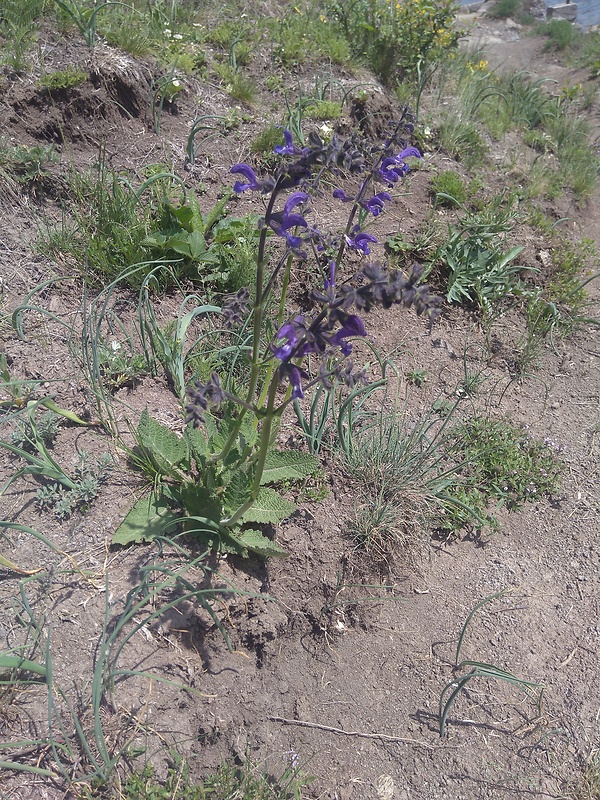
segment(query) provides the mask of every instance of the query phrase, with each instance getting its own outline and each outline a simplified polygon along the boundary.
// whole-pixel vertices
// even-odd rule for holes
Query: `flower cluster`
[[[210,408],[216,408],[223,402],[230,397],[221,387],[219,377],[216,373],[213,373],[210,380],[204,385],[200,380],[195,381],[193,387],[189,388],[187,393],[191,401],[185,406],[186,416],[185,420],[186,424],[192,423],[194,428],[197,428],[206,421],[204,415]]]
[[[440,299],[431,295],[427,285],[420,285],[423,269],[417,264],[408,273],[389,269],[378,263],[366,263],[351,280],[336,286],[336,275],[345,247],[368,257],[378,238],[363,230],[369,219],[378,217],[393,200],[388,190],[373,193],[372,182],[377,181],[393,186],[409,172],[409,158],[420,158],[420,152],[400,137],[413,128],[405,113],[382,145],[365,144],[356,134],[343,140],[335,134],[327,144],[315,133],[309,134],[307,146],[295,145],[290,131],[284,130],[284,143],[274,149],[284,162],[273,175],[260,179],[249,165],[240,162],[231,168],[231,173],[241,178],[234,183],[236,193],[252,191],[270,195],[264,217],[258,224],[262,232],[258,260],[258,273],[266,261],[264,247],[267,228],[284,241],[284,252],[265,283],[258,277],[256,299],[252,305],[247,288],[223,300],[222,313],[226,329],[240,325],[252,308],[256,320],[283,264],[291,264],[292,257],[307,259],[307,250],[311,247],[326,274],[321,289],[311,291],[309,296],[316,309],[312,314],[298,314],[279,327],[275,339],[268,347],[266,358],[277,361],[276,381],[291,385],[291,399],[303,398],[307,380],[331,388],[335,380],[351,387],[366,380],[364,371],[356,371],[348,358],[352,351],[352,339],[367,337],[364,321],[356,312],[368,312],[374,307],[388,308],[396,304],[413,308],[432,322],[439,312]],[[333,191],[334,199],[351,205],[345,230],[342,234],[322,231],[306,220],[310,196],[323,196],[318,182],[326,169],[332,175],[367,172],[355,195],[349,195],[340,187]],[[186,407],[189,421],[196,425],[203,420],[203,413],[229,396],[221,389],[217,375],[207,383],[197,382],[189,392],[190,402]],[[306,357],[316,357],[316,378],[311,379],[305,368]],[[275,209],[277,198],[287,189],[293,189],[280,210]],[[255,343],[252,361],[260,357]],[[245,407],[250,408],[255,398],[249,397]],[[371,160],[370,169],[366,170],[366,156]]]

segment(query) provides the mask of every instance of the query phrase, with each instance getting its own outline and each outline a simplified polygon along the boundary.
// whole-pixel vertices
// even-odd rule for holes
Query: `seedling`
[[[518,678],[510,672],[492,664],[465,659],[459,662],[463,643],[468,627],[477,611],[486,604],[506,594],[507,590],[502,591],[488,596],[478,603],[469,614],[461,631],[459,638],[455,659],[455,670],[464,672],[444,687],[440,696],[439,710],[440,736],[444,736],[448,715],[460,693],[471,680],[480,677],[503,681],[522,690],[536,707],[540,715],[544,688],[542,684]],[[469,669],[465,674],[464,669]]]

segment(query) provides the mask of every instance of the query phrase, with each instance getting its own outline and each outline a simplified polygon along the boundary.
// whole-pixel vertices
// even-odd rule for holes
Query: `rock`
[[[571,21],[575,21],[577,16],[577,10],[578,8],[577,3],[564,3],[548,7],[546,10],[546,16],[548,20],[553,19],[561,19]]]
[[[522,26],[513,20],[509,18],[508,17],[505,21],[505,26],[507,30],[520,30]]]

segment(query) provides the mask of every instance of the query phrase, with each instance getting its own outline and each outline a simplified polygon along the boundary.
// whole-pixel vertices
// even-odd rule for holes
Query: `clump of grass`
[[[498,19],[505,19],[512,16],[518,11],[520,4],[519,0],[498,0],[490,10],[488,13],[490,17]]]
[[[549,39],[544,48],[546,50],[558,50],[563,51],[573,44],[577,36],[577,32],[572,23],[566,20],[550,20],[542,29],[543,34]]]
[[[271,124],[260,133],[256,137],[250,145],[250,151],[254,154],[267,159],[274,155],[274,150],[275,146],[284,145],[283,126]]]
[[[47,73],[41,76],[38,82],[40,87],[49,91],[56,91],[69,89],[79,85],[86,81],[88,76],[86,72],[74,67],[68,67],[63,70],[58,70],[51,73]]]
[[[443,118],[439,127],[439,141],[441,146],[446,153],[471,168],[482,162],[488,149],[480,133],[476,123],[468,119],[463,119],[458,113],[450,113]]]
[[[334,101],[322,100],[318,100],[310,104],[304,109],[304,116],[308,119],[319,121],[327,121],[337,119],[342,116],[342,108],[341,103]]]
[[[198,783],[192,781],[189,772],[189,764],[183,759],[175,757],[165,779],[158,780],[155,776],[153,768],[149,765],[140,771],[133,772],[122,787],[122,800],[139,800],[143,798],[155,800],[300,800],[302,788],[310,783],[310,779],[301,774],[295,767],[288,767],[280,777],[275,779],[258,766],[248,761],[241,768],[223,763],[214,774],[206,776]]]
[[[527,502],[534,502],[557,491],[561,466],[557,456],[562,448],[550,439],[539,441],[534,439],[524,430],[514,426],[508,419],[494,420],[484,416],[477,416],[457,428],[454,433],[455,442],[451,450],[453,458],[461,463],[460,474],[466,483],[481,493],[486,502],[495,501],[511,509],[517,509]]]
[[[281,19],[270,21],[269,26],[273,59],[284,67],[289,68],[297,66],[308,60],[312,61],[326,58],[337,64],[347,64],[351,58],[350,46],[336,24],[311,10],[301,11],[296,8]]]
[[[435,198],[436,205],[451,207],[458,205],[464,205],[467,200],[467,189],[460,175],[455,170],[446,170],[433,176],[431,183],[431,192]]]
[[[349,475],[357,481],[359,488],[354,518],[350,525],[350,531],[357,545],[379,560],[385,560],[397,550],[419,546],[426,538],[426,530],[433,520],[444,516],[449,500],[448,487],[453,484],[455,467],[446,460],[447,427],[457,404],[454,404],[444,419],[432,412],[415,421],[397,413],[391,413],[383,407],[370,417],[355,419],[349,414],[346,427],[343,414],[338,421],[338,437],[343,465]]]

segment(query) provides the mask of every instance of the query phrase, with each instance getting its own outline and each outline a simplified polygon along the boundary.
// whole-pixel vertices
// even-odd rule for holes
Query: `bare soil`
[[[559,497],[541,499],[515,514],[500,510],[501,531],[492,537],[466,536],[448,543],[429,538],[381,566],[358,552],[347,532],[357,493],[331,456],[325,463],[327,495],[321,502],[300,502],[300,510],[273,533],[290,558],[270,561],[213,558],[213,585],[223,590],[213,608],[233,643],[230,651],[212,618],[196,603],[183,603],[137,632],[121,656],[120,667],[168,677],[182,688],[139,677],[119,677],[112,702],[102,704],[101,717],[109,742],[133,743],[119,770],[151,760],[160,776],[172,751],[182,755],[197,778],[229,759],[257,761],[274,775],[296,761],[314,780],[304,796],[334,800],[493,800],[569,797],[590,755],[600,747],[600,574],[598,471],[600,404],[598,329],[588,327],[544,350],[535,377],[515,380],[512,367],[523,323],[509,313],[496,324],[494,356],[488,361],[480,324],[471,313],[448,308],[432,331],[410,311],[372,312],[367,321],[372,340],[385,352],[395,351],[399,371],[426,369],[430,378],[423,388],[401,385],[408,415],[426,407],[440,396],[452,399],[467,370],[486,376],[472,407],[527,427],[532,435],[556,442],[565,465]],[[153,67],[99,46],[94,53],[47,31],[44,39],[55,68],[70,62],[89,72],[88,82],[52,97],[35,86],[35,77],[5,78],[0,90],[2,133],[17,144],[55,144],[62,160],[55,173],[60,199],[60,170],[66,165],[89,168],[103,143],[111,169],[136,169],[153,162],[168,162],[190,185],[205,183],[207,207],[229,181],[228,166],[247,157],[249,144],[268,121],[280,122],[279,99],[262,94],[241,126],[206,146],[193,170],[183,168],[188,128],[198,113],[226,113],[233,105],[219,86],[188,81],[185,95],[163,116],[161,137],[152,132],[146,98]],[[26,533],[14,529],[3,539],[2,554],[25,568],[45,567],[44,577],[26,585],[31,606],[50,637],[55,682],[70,698],[92,742],[91,677],[107,605],[111,618],[157,552],[153,546],[111,550],[109,540],[141,486],[121,453],[118,465],[89,511],[62,524],[35,508],[36,481],[28,477],[14,483],[0,499],[3,519],[38,529],[63,555],[56,555]],[[0,347],[16,376],[43,381],[42,389],[79,414],[94,414],[66,329],[44,315],[26,313],[23,341],[5,324]],[[0,246],[1,311],[8,316],[32,289],[50,278],[73,274],[71,264],[57,265],[35,251],[39,219],[59,219],[60,202],[46,195],[5,198]],[[477,601],[502,590],[510,591],[478,612],[468,630],[462,656],[496,665],[546,688],[539,709],[514,686],[477,679],[456,699],[444,738],[439,737],[438,706],[441,689],[451,681],[459,630]],[[9,698],[0,694],[2,740],[18,741],[46,735],[47,717],[45,686],[31,685]],[[407,190],[381,222],[381,233],[410,232],[430,210],[429,169],[413,173]],[[176,427],[182,414],[163,380],[147,377],[134,390],[120,390],[124,417],[143,410]],[[529,68],[568,84],[578,75],[546,59],[536,39],[494,44],[489,57],[507,68]],[[6,800],[67,798],[82,790],[37,774],[2,772],[0,790]],[[600,193],[580,208],[564,197],[549,208],[570,238],[591,237],[600,246]],[[0,636],[3,649],[23,642],[18,575],[0,573]],[[78,328],[80,286],[76,279],[55,281],[35,297],[37,303]],[[63,425],[55,450],[58,459],[73,460],[75,452],[113,452],[111,440],[98,429]],[[544,237],[522,226],[514,243],[524,244],[523,263],[540,268]],[[50,768],[51,752],[23,752],[2,757]],[[15,472],[15,459],[0,450],[1,484]],[[159,303],[163,320],[176,313],[178,298],[166,296]],[[464,171],[441,152],[428,155],[430,164]],[[292,419],[284,425],[283,440],[300,441]],[[317,70],[308,66],[292,80],[312,81]],[[498,192],[507,180],[499,169],[489,180]],[[231,201],[236,213],[250,209],[249,198]],[[197,567],[187,578],[200,582],[207,576]],[[146,747],[146,755],[133,760],[133,746]],[[597,295],[592,283],[589,292],[597,313]]]

